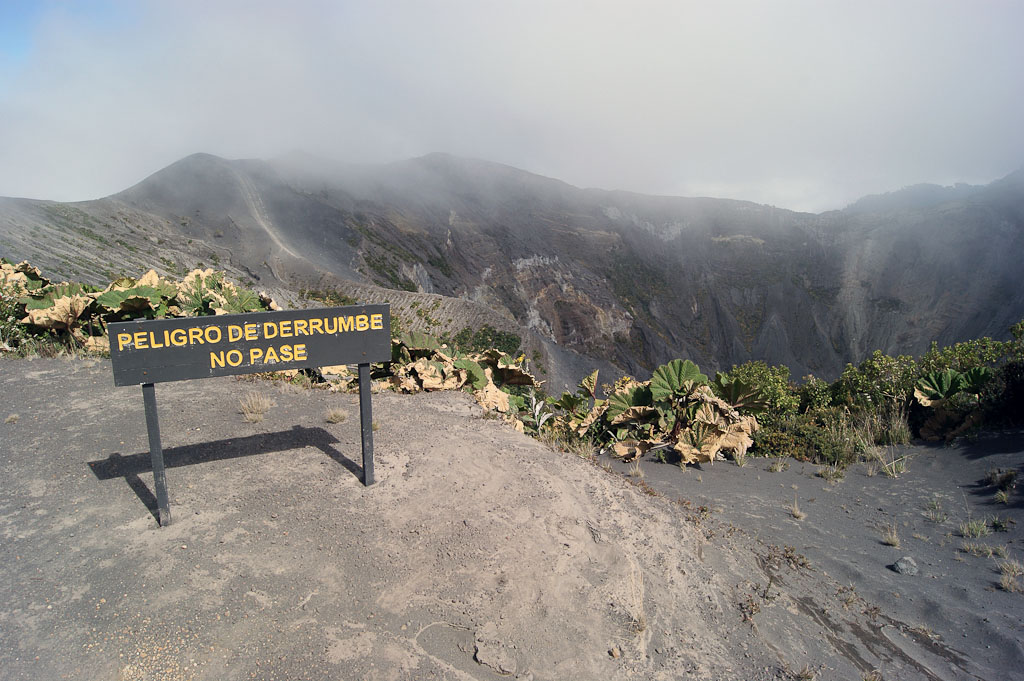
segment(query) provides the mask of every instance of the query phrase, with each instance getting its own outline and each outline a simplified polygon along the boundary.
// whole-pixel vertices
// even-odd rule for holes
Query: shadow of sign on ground
[[[363,474],[362,467],[355,461],[347,457],[335,447],[340,441],[323,428],[295,426],[291,429],[249,436],[197,443],[164,449],[165,468],[173,468],[245,457],[284,452],[304,447],[315,447],[346,469],[358,480],[362,480]],[[114,452],[106,458],[87,462],[88,466],[98,480],[104,481],[122,478],[159,522],[159,505],[154,491],[140,476],[153,473],[151,457],[149,451],[125,455]]]

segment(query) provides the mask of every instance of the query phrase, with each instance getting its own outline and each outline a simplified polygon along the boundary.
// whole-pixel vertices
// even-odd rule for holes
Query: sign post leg
[[[358,370],[362,455],[364,478],[364,486],[371,486],[374,482],[373,437],[371,395],[370,364],[358,364]]]
[[[142,386],[147,427],[155,489],[158,505],[158,521],[160,526],[168,526],[171,522],[166,477],[160,434],[154,384],[150,383]]]

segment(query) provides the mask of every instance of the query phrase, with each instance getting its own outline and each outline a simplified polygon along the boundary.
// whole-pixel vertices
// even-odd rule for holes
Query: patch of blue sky
[[[47,3],[30,0],[4,0],[0,5],[0,64],[13,65],[24,61],[31,51],[36,27],[47,8]]]
[[[92,32],[111,34],[125,28],[135,22],[142,7],[123,0],[0,0],[0,61],[13,65],[26,60],[30,57],[40,35],[50,22],[67,26],[77,26]]]
[[[125,0],[0,0],[0,96],[10,87],[19,74],[30,68],[34,60],[39,57],[38,51],[45,48],[47,35],[52,35],[54,30],[81,30],[95,36],[111,36],[128,29],[137,22],[144,7]]]

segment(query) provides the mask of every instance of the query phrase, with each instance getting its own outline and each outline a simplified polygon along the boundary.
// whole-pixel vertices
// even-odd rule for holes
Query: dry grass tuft
[[[902,544],[898,532],[898,525],[894,522],[891,524],[883,526],[882,531],[882,540],[884,544],[897,548]]]
[[[938,499],[932,499],[927,505],[925,515],[931,522],[938,524],[944,523],[948,518],[948,514],[944,512]]]
[[[990,546],[984,544],[972,542],[962,542],[960,549],[961,552],[980,557],[991,558],[994,552]]]
[[[987,520],[987,524],[992,532],[1008,532],[1010,525],[1014,523],[1012,519],[1001,517],[997,514],[992,516]]]
[[[790,514],[794,519],[799,520],[803,520],[807,516],[806,512],[802,511],[799,506],[797,498],[795,494],[793,504],[786,507]]]
[[[907,464],[908,458],[906,455],[898,456],[892,448],[887,448],[887,454],[883,454],[880,450],[876,450],[874,455],[885,476],[895,479],[900,475],[907,471]]]
[[[643,480],[645,476],[644,472],[640,464],[640,459],[638,458],[633,461],[633,462],[629,469],[628,473],[631,477]]]
[[[1004,491],[1012,489],[1016,483],[1017,471],[1013,469],[1008,469],[997,468],[988,470],[986,478],[988,484],[995,486]]]
[[[817,678],[817,673],[807,665],[805,664],[800,670],[790,671],[791,678],[795,681],[813,681]]]
[[[848,609],[859,602],[859,597],[852,583],[847,587],[839,587],[836,593],[843,605],[844,609]]]
[[[1004,591],[1012,593],[1024,593],[1024,588],[1021,584],[1018,578],[1007,574],[1003,574],[1000,579],[1000,586]]]
[[[339,408],[328,408],[325,413],[324,416],[325,421],[332,424],[344,423],[348,417],[348,413],[346,410]]]
[[[591,443],[583,438],[567,437],[554,431],[553,429],[545,429],[540,433],[539,440],[548,447],[556,451],[566,452],[587,460],[593,460],[595,456],[595,449]]]
[[[275,404],[263,394],[258,392],[251,392],[239,400],[240,405],[239,410],[246,422],[253,423],[261,422],[265,413]]]
[[[999,563],[999,567],[1001,574],[1013,577],[1020,577],[1024,576],[1024,566],[1018,560],[1008,560],[1003,562]]]
[[[966,538],[979,538],[987,535],[991,533],[987,523],[981,519],[973,519],[965,522],[961,522],[958,529],[961,535]]]
[[[781,472],[787,470],[789,466],[789,462],[787,458],[783,457],[776,457],[768,467],[767,470],[771,472]]]
[[[843,467],[838,463],[831,464],[828,464],[818,467],[817,476],[822,478],[831,484],[834,484],[843,479],[845,474]]]

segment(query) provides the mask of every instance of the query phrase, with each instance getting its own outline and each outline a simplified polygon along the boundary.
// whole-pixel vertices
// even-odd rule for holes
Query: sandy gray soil
[[[987,474],[994,469],[1024,471],[1024,432],[985,433],[973,441],[948,445],[895,447],[886,455],[907,460],[908,470],[894,479],[884,475],[879,467],[861,463],[848,470],[840,481],[830,482],[819,476],[820,466],[791,461],[785,471],[773,472],[769,460],[749,458],[742,468],[729,461],[689,469],[643,461],[643,481],[666,496],[686,498],[711,510],[713,516],[762,541],[795,548],[818,570],[839,582],[844,607],[875,613],[875,628],[864,632],[869,649],[872,636],[899,637],[899,648],[944,679],[943,659],[967,678],[1016,678],[1002,674],[1011,669],[1024,679],[1024,596],[1001,589],[999,564],[1008,560],[1024,561],[1024,495],[1017,488],[1006,503],[997,503]],[[965,521],[994,519],[1005,523],[981,538],[963,537],[959,526]],[[920,572],[914,576],[899,574],[892,566],[904,556],[912,557]],[[883,538],[890,527],[896,530],[900,546],[890,546]],[[796,520],[790,510],[795,499],[805,518]],[[610,461],[614,468],[629,475],[630,466]],[[964,552],[964,544],[975,544],[981,552]],[[986,547],[1007,554],[985,556]]]
[[[1020,466],[1023,438],[978,443],[976,449],[918,450],[907,474],[896,480],[854,472],[830,487],[802,465],[774,475],[755,459],[743,468],[721,463],[696,471],[645,462],[646,481],[662,493],[652,496],[619,475],[545,447],[487,418],[465,394],[376,395],[377,485],[361,486],[356,396],[227,378],[157,386],[174,523],[157,527],[140,389],[113,387],[109,363],[100,361],[0,361],[0,525],[4,581],[0,585],[0,679],[68,679],[790,679],[804,671],[818,679],[860,679],[876,668],[884,679],[1005,679],[1021,670],[1023,595],[998,591],[992,560],[957,554],[956,522],[967,513],[1020,518],[1020,493],[998,509],[989,506],[992,491],[973,486],[990,466]],[[244,423],[237,399],[254,390],[275,402],[261,423]],[[1021,559],[1019,524],[976,541],[1005,546],[1011,558]],[[877,523],[896,521],[904,544],[899,550],[880,544]],[[922,571],[916,576],[898,575],[885,567],[904,554],[914,556]],[[937,524],[921,516],[923,507],[936,493],[949,519]],[[798,523],[783,510],[795,492],[808,516]],[[330,425],[323,417],[328,406],[347,409],[348,421]]]

